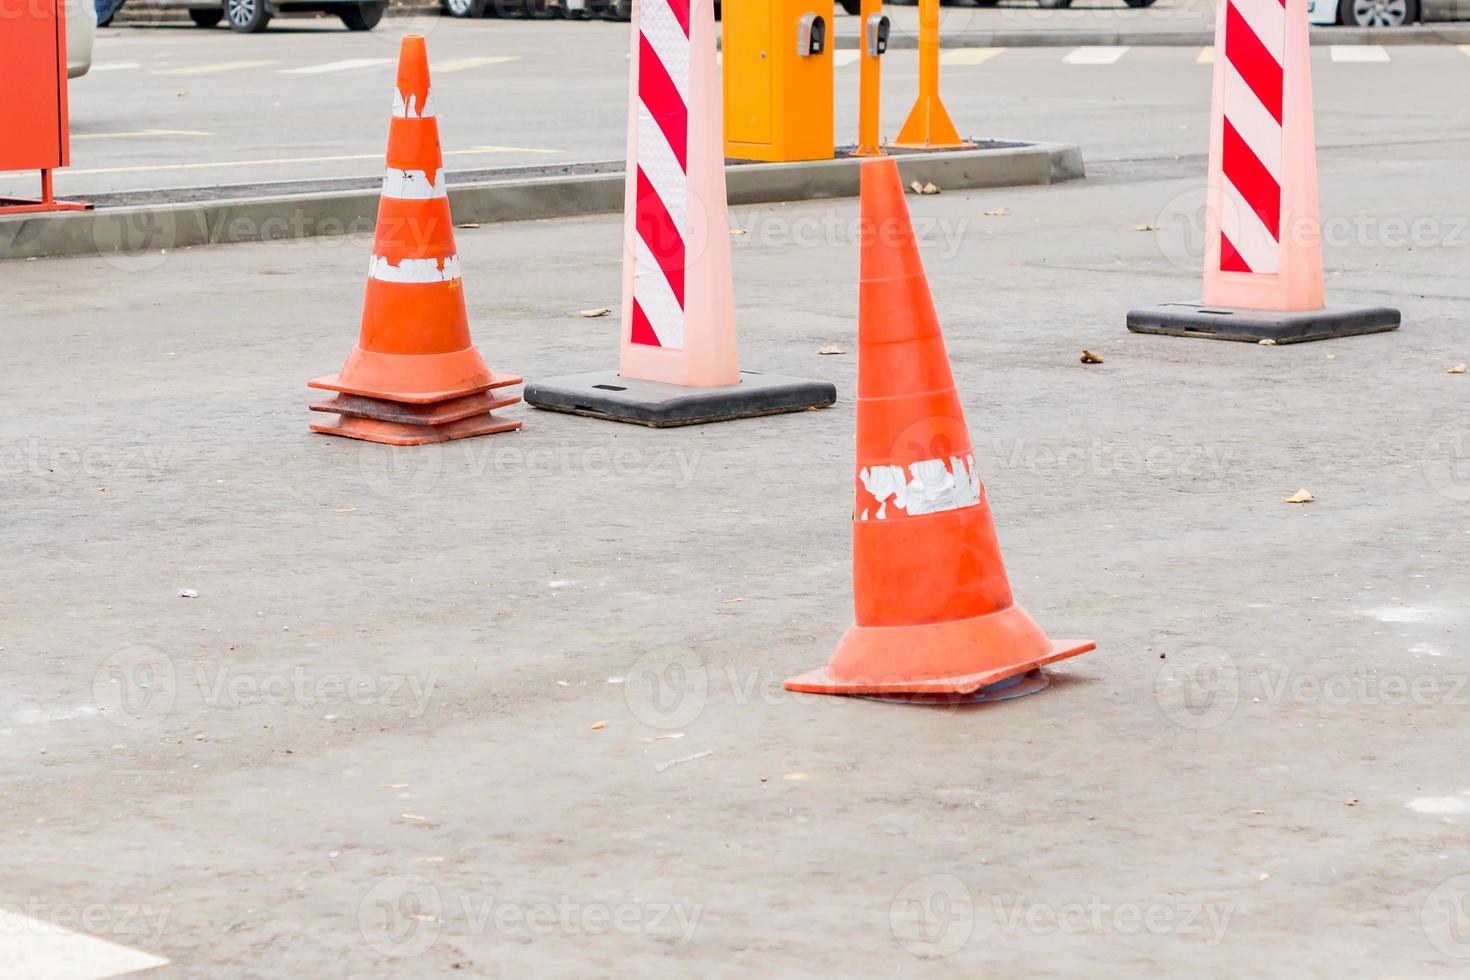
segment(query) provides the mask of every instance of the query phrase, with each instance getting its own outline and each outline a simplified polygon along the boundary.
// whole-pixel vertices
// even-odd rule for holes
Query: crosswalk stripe
[[[1075,49],[1063,58],[1065,63],[1084,65],[1102,65],[1113,64],[1120,60],[1129,49],[1125,46],[1083,46]]]
[[[469,57],[431,64],[431,73],[435,76],[519,60],[516,56],[487,56],[483,57]]]
[[[133,70],[141,67],[139,63],[135,61],[122,61],[124,62],[95,63],[91,66],[89,73],[123,70]]]
[[[1386,62],[1390,60],[1389,55],[1384,47],[1376,45],[1330,45],[1331,59],[1334,62]]]
[[[862,53],[858,50],[854,49],[841,49],[833,51],[833,61],[835,67],[843,67],[854,63],[860,59]]]
[[[10,977],[33,978],[66,978],[70,980],[101,980],[167,965],[170,960],[89,935],[70,931],[57,925],[14,913],[2,915],[4,929],[0,927],[0,961],[7,964],[6,975]]]
[[[359,58],[297,68],[282,70],[278,73],[289,74],[320,74],[352,70],[391,63],[395,60],[388,58]]]
[[[154,75],[173,76],[194,76],[209,75],[272,65],[278,63],[274,60],[242,60],[159,70],[150,73]]]
[[[1459,49],[1468,56],[1470,56],[1470,44],[1463,45],[1459,45]]]
[[[1201,49],[1195,60],[1195,64],[1213,64],[1215,61],[1215,48],[1212,46],[1206,46]]]
[[[997,47],[976,47],[974,48],[962,48],[952,49],[941,54],[939,64],[952,66],[979,65],[998,55],[1006,49]]]

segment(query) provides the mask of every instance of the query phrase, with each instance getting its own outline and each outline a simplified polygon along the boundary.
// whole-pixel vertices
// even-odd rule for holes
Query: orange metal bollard
[[[880,59],[887,49],[889,28],[888,18],[882,14],[882,0],[862,0],[860,18],[862,27],[860,73],[859,135],[857,144],[851,155],[860,157],[883,155],[879,130],[880,120]]]
[[[0,0],[0,64],[5,67],[7,95],[5,111],[0,117],[0,171],[40,170],[42,195],[40,200],[0,198],[0,214],[89,209],[91,205],[54,200],[51,171],[69,164],[69,139],[64,0],[47,3],[31,0]]]
[[[976,145],[960,137],[939,96],[939,34],[940,0],[919,0],[920,27],[919,46],[920,73],[918,98],[898,136],[890,145],[896,148],[911,149],[951,149],[970,148]]]

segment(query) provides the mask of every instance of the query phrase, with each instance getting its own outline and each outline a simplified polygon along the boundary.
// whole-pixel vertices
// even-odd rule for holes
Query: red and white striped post
[[[1306,0],[1223,0],[1218,6],[1214,67],[1210,153],[1206,196],[1202,304],[1167,304],[1128,313],[1130,331],[1283,343],[1397,329],[1400,313],[1392,308],[1328,309],[1325,305]]]

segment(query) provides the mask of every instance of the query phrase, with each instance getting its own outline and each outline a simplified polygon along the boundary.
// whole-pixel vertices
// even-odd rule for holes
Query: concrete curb
[[[175,248],[373,232],[380,192],[376,188],[205,201],[149,203],[90,211],[17,216],[0,220],[0,260],[70,255],[137,254]],[[456,222],[476,224],[569,217],[622,211],[625,179],[621,171],[531,178],[513,177],[455,185],[451,173],[450,196]],[[997,147],[952,152],[897,155],[904,181],[921,180],[948,190],[1046,184],[1085,177],[1082,153],[1076,145],[1056,143],[1007,143]],[[728,200],[733,205],[855,197],[859,188],[858,159],[772,164],[735,164],[727,169]]]
[[[1160,31],[1102,31],[1081,28],[1071,29],[966,31],[947,34],[942,37],[942,49],[989,47],[1011,48],[1097,46],[1162,47],[1205,47],[1214,44],[1214,30]],[[1407,46],[1412,45],[1450,45],[1470,43],[1470,25],[1417,26],[1396,28],[1334,28],[1310,31],[1310,42],[1313,46],[1358,45]],[[917,36],[905,33],[890,38],[890,49],[916,49]],[[835,45],[839,50],[859,48],[859,36],[855,35],[837,37]]]

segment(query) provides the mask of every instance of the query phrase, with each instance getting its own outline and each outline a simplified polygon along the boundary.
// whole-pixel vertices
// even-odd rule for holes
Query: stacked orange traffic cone
[[[412,34],[403,37],[388,145],[387,162],[359,340],[339,374],[310,380],[309,386],[340,393],[331,400],[310,405],[311,410],[339,414],[336,424],[312,424],[314,431],[393,445],[418,445],[518,429],[522,421],[495,418],[491,411],[520,402],[520,395],[495,394],[492,390],[519,383],[522,378],[492,373],[471,341],[431,91],[424,37]]]
[[[787,690],[815,693],[862,694],[921,700],[930,695],[1002,697],[1043,686],[1040,666],[1094,649],[1091,640],[1052,641],[1013,599],[944,344],[912,230],[897,165],[892,158],[877,158],[861,164],[861,253],[856,504],[853,522],[855,623],[847,632],[828,666],[786,682]],[[1021,676],[1037,670],[1028,689]]]

